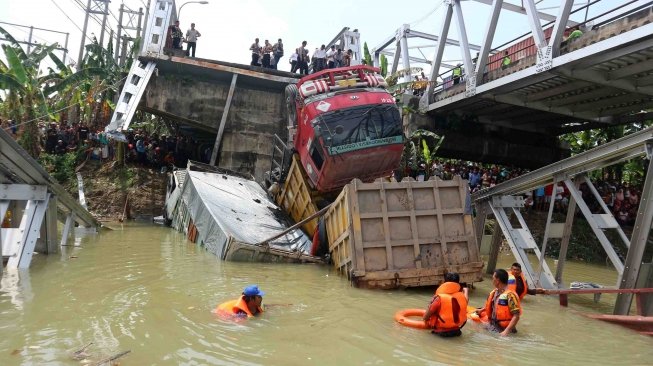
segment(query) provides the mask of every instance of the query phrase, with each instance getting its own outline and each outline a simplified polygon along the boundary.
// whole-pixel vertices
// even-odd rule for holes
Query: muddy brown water
[[[588,319],[580,314],[585,311],[610,312],[615,297],[603,296],[599,304],[594,303],[591,296],[570,299],[570,308],[560,308],[556,297],[530,296],[524,302],[524,314],[518,326],[519,334],[504,339],[471,322],[464,327],[462,337],[444,340],[425,331],[404,327],[392,321],[395,311],[403,308],[426,307],[433,288],[384,291],[356,289],[326,266],[259,264],[222,262],[169,228],[144,225],[113,225],[117,230],[77,239],[75,247],[66,247],[61,255],[35,257],[31,269],[23,273],[4,271],[0,291],[0,365],[74,365],[91,364],[122,351],[132,350],[119,360],[122,365],[443,365],[629,364],[651,364],[653,357],[653,339],[616,326]],[[260,318],[238,323],[222,320],[211,314],[216,304],[236,297],[245,285],[257,283],[266,293],[263,304],[283,304],[268,309]],[[615,272],[608,267],[568,262],[565,278],[613,285],[617,282]],[[471,291],[471,304],[481,306],[491,287],[487,279]],[[78,361],[71,354],[90,342],[86,358]],[[501,254],[500,264],[507,267],[512,261],[511,255]]]

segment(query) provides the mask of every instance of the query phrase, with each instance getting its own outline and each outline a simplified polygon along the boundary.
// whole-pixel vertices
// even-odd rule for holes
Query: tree
[[[388,61],[385,55],[382,54],[380,57],[380,63],[381,75],[384,77],[386,77],[387,73],[388,63]]]
[[[38,123],[40,119],[55,119],[52,114],[48,97],[51,93],[59,92],[65,88],[75,88],[80,80],[87,78],[91,75],[102,74],[103,70],[96,68],[83,69],[73,74],[64,65],[62,70],[55,71],[50,68],[48,74],[43,75],[41,69],[41,63],[48,56],[61,68],[63,63],[51,53],[59,45],[36,45],[33,51],[28,54],[24,51],[19,43],[4,28],[0,27],[0,33],[11,43],[2,45],[7,64],[0,62],[0,90],[4,90],[7,94],[7,101],[10,105],[9,109],[12,117],[20,128],[20,137],[18,141],[32,157],[38,157],[40,150]]]
[[[403,173],[409,170],[417,171],[420,165],[424,163],[426,176],[427,177],[431,176],[431,165],[433,160],[436,156],[437,151],[443,142],[444,138],[428,130],[418,129],[411,134],[410,138],[406,141],[400,163],[400,168]]]
[[[370,53],[366,41],[364,44],[364,55],[363,59],[366,64],[369,65],[373,65],[373,61]]]

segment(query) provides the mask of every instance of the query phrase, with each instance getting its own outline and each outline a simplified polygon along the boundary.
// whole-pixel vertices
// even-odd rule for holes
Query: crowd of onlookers
[[[211,153],[210,147],[200,152],[198,143],[192,137],[180,135],[176,136],[153,133],[149,134],[143,129],[130,129],[124,134],[127,140],[124,145],[125,151],[124,158],[125,162],[147,167],[157,168],[179,166],[186,166],[189,159],[205,162],[209,161]],[[109,138],[103,129],[93,129],[83,123],[70,125],[53,122],[49,123],[40,122],[38,123],[41,152],[54,155],[63,155],[69,153],[75,153],[79,164],[85,160],[111,161],[117,158],[117,141]],[[17,138],[17,129],[12,127],[11,121],[3,121],[3,127]]]
[[[481,189],[492,187],[507,180],[528,172],[528,170],[519,168],[496,165],[497,164],[475,164],[470,162],[459,160],[434,160],[427,168],[427,164],[420,164],[417,169],[406,168],[405,172],[396,172],[401,174],[395,174],[396,178],[400,178],[397,175],[410,176],[419,181],[428,180],[429,177],[434,176],[444,180],[449,180],[457,175],[464,179],[468,180],[471,192],[473,193]]]
[[[395,179],[400,180],[402,176],[409,176],[419,181],[427,180],[433,176],[445,180],[450,180],[457,175],[468,181],[471,194],[483,189],[490,188],[498,184],[527,173],[527,169],[487,164],[474,164],[469,162],[452,160],[436,160],[428,167],[423,163],[416,169],[407,168],[404,172],[395,172]],[[592,181],[602,201],[618,222],[623,225],[630,225],[634,224],[638,209],[641,191],[641,187],[625,182],[621,183],[613,180],[598,180]],[[548,211],[551,200],[553,197],[554,212],[566,213],[569,204],[570,196],[569,190],[564,183],[560,182],[555,185],[551,184],[538,188],[524,195],[524,201],[526,210]],[[584,183],[580,183],[579,190],[592,213],[603,213],[601,203],[595,199],[590,187]]]
[[[318,72],[330,68],[350,66],[353,54],[351,49],[345,51],[333,45],[328,48],[324,45],[314,51],[310,57],[307,45],[307,41],[303,41],[300,47],[296,48],[289,58],[292,73],[298,72],[304,75],[314,72]],[[281,38],[275,44],[271,44],[267,39],[262,46],[259,41],[257,37],[254,42],[250,47],[251,55],[251,66],[258,66],[271,69],[277,69],[279,62],[284,55],[284,47]]]

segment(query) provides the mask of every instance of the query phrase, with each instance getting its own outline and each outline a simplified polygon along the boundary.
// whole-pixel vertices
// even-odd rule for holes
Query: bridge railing
[[[653,0],[636,7],[616,14],[614,13],[638,1],[631,0],[571,27],[576,29],[593,24],[592,28],[578,39],[562,41],[560,54],[564,54],[617,35],[653,21]],[[488,56],[488,60],[483,69],[483,76],[480,84],[495,80],[536,64],[538,48],[533,39],[532,32],[527,32],[492,49],[493,54]],[[459,83],[454,83],[453,76],[454,69],[448,70],[436,76],[441,80],[433,89],[436,101],[465,91],[465,82],[469,73],[461,66],[462,71]],[[546,42],[552,37],[553,21],[542,26]],[[571,14],[587,9],[601,0],[595,0],[571,12]],[[502,61],[507,55],[512,60],[508,66],[502,66]],[[594,24],[595,20],[603,18],[611,14],[615,15]],[[438,95],[446,91],[446,95]],[[614,28],[607,31],[609,27]]]

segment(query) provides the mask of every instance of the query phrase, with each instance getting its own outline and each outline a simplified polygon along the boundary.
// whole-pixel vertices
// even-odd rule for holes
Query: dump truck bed
[[[347,276],[357,287],[388,289],[386,288],[428,286],[442,283],[445,272],[458,272],[462,283],[482,281],[482,263],[476,243],[470,212],[466,212],[467,181],[458,178],[450,181],[434,180],[419,183],[411,179],[400,182],[378,181],[366,184],[356,179],[346,186],[326,214],[327,236],[333,263],[340,273]]]

